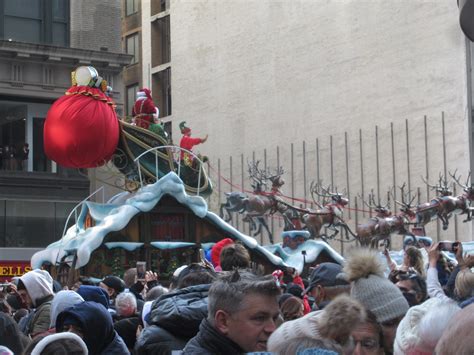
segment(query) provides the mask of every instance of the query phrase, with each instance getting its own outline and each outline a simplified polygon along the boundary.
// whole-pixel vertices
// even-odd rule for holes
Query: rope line
[[[257,194],[253,191],[244,189],[242,186],[234,184],[229,180],[223,176],[209,163],[209,168],[217,175],[219,179],[227,183],[228,185],[236,190],[247,193],[257,195],[274,196],[275,194],[263,191]],[[303,198],[298,198],[285,195],[280,193],[275,196],[278,196],[290,200],[304,203],[312,205],[315,201],[310,201]],[[344,209],[347,210],[356,211],[369,214],[373,213],[373,211],[345,206]],[[353,219],[348,219],[351,220]]]

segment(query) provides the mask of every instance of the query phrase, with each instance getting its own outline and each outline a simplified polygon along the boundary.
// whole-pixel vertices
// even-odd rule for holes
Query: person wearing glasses
[[[409,308],[409,304],[400,289],[384,276],[385,265],[376,252],[366,249],[360,249],[354,251],[348,258],[344,270],[351,285],[350,296],[364,305],[366,309],[375,314],[377,323],[381,326],[383,333],[383,346],[386,354],[392,354],[394,341],[398,324],[405,315]]]
[[[366,313],[366,318],[365,322],[359,323],[356,328],[352,331],[351,335],[353,340],[354,348],[350,355],[384,355],[383,342],[383,331],[381,326],[377,322],[375,314],[367,310]]]
[[[398,282],[396,282],[396,286],[400,289],[411,307],[423,303],[427,298],[427,289],[426,282],[418,273],[414,272],[400,272],[397,276]]]

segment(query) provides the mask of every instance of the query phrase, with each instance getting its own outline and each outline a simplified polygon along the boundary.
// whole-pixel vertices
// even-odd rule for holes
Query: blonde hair
[[[472,273],[470,269],[464,269],[459,272],[456,277],[455,284],[455,290],[458,297],[462,299],[469,297],[473,295],[474,287],[474,273]]]

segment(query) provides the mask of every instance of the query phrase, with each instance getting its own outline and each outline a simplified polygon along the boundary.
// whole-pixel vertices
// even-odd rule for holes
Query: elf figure
[[[191,129],[186,126],[186,122],[184,121],[179,124],[181,132],[183,135],[180,142],[180,147],[187,150],[192,151],[192,148],[196,145],[206,142],[208,135],[203,138],[191,138]],[[186,165],[192,167],[194,160],[193,156],[187,152],[181,150],[181,161]]]
[[[148,129],[151,123],[158,123],[159,111],[158,107],[156,107],[154,103],[151,95],[151,91],[147,88],[143,88],[137,92],[137,98],[134,105],[132,110],[133,120],[136,125],[143,128]]]

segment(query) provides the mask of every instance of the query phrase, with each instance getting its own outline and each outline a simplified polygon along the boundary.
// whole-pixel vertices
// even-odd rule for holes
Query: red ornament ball
[[[44,130],[44,148],[47,156],[61,166],[72,168],[93,168],[105,164],[112,156],[117,146],[119,138],[119,123],[115,111],[113,101],[99,89],[86,86],[73,86],[67,91],[65,96],[58,99],[51,107],[47,115]]]

